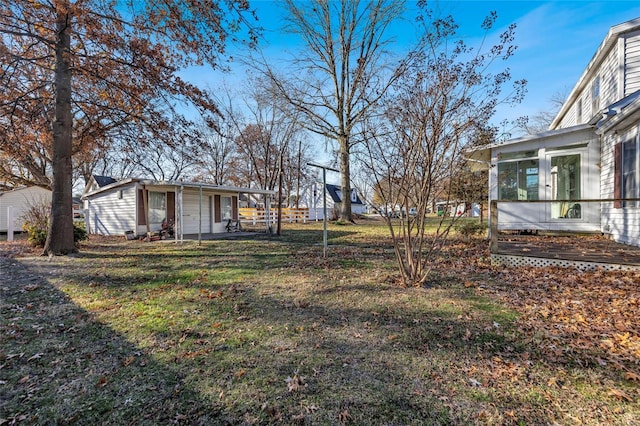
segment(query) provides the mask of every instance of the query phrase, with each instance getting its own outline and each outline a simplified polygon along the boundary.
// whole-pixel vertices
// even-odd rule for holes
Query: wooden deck
[[[610,270],[640,270],[640,247],[633,246],[617,243],[600,236],[584,236],[580,235],[562,236],[517,236],[501,235],[498,240],[498,249],[492,253],[492,261],[509,266],[555,266],[574,267],[584,270],[593,270],[597,269]]]

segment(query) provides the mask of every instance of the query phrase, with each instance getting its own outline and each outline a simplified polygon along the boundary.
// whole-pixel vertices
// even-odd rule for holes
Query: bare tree
[[[564,103],[568,96],[570,88],[566,88],[563,90],[559,90],[552,94],[548,101],[548,109],[542,110],[525,120],[520,121],[519,128],[528,134],[534,134],[543,132],[549,130],[551,123]]]
[[[200,137],[199,150],[199,154],[196,160],[197,170],[194,176],[194,180],[213,183],[217,185],[228,185],[232,182],[232,178],[235,171],[231,165],[234,161],[237,154],[233,128],[229,123],[222,120],[215,120],[217,122],[209,124],[205,122],[201,123],[199,130]]]
[[[236,135],[235,142],[237,153],[232,160],[235,183],[242,186],[257,186],[263,189],[273,190],[277,188],[280,174],[283,173],[283,182],[289,182],[291,187],[298,174],[297,170],[298,164],[304,173],[307,158],[313,152],[304,141],[305,137],[299,113],[280,98],[269,81],[256,78],[240,93],[227,90],[224,100],[219,100],[229,131]],[[297,152],[305,148],[304,152]]]
[[[345,0],[338,2],[319,0],[301,3],[294,0],[286,0],[287,32],[301,38],[304,47],[291,62],[286,77],[282,77],[264,60],[261,65],[282,96],[305,117],[304,124],[308,130],[337,142],[339,148],[342,194],[351,193],[351,150],[362,138],[358,127],[400,74],[401,62],[393,64],[386,49],[389,45],[388,31],[390,24],[400,18],[404,9],[404,2],[397,0],[378,0],[363,2],[356,0]],[[346,197],[341,204],[340,218],[346,221],[352,221],[350,197]]]
[[[417,56],[418,60],[398,82],[385,103],[383,118],[369,123],[367,140],[362,149],[364,163],[376,181],[376,191],[381,203],[380,209],[397,207],[402,213],[398,223],[385,214],[403,282],[408,285],[419,285],[426,281],[434,255],[445,245],[453,221],[443,216],[435,232],[427,232],[425,218],[431,201],[436,195],[445,200],[452,200],[453,176],[464,146],[476,139],[500,102],[518,101],[523,97],[524,81],[515,81],[513,91],[503,94],[501,89],[512,79],[507,69],[494,75],[487,71],[494,62],[508,59],[513,53],[514,26],[510,26],[501,36],[499,42],[486,51],[469,47],[461,41],[450,44],[457,27],[452,17],[435,19],[426,11],[422,22],[432,25],[425,28],[424,42]],[[483,28],[489,32],[497,16],[492,14],[483,22]],[[406,215],[410,209],[415,209],[415,216]]]
[[[249,20],[252,16],[247,0],[212,2],[196,0],[132,1],[14,0],[0,4],[0,103],[0,150],[32,174],[41,170],[28,166],[30,155],[24,155],[34,142],[46,153],[46,167],[50,177],[52,193],[52,218],[43,254],[62,254],[77,251],[73,240],[72,205],[72,157],[76,149],[91,150],[90,141],[105,140],[101,134],[103,128],[124,121],[146,121],[155,125],[161,124],[154,104],[159,101],[170,106],[174,100],[185,100],[204,114],[216,115],[217,110],[210,97],[194,86],[179,78],[177,71],[190,65],[207,63],[215,68],[225,56],[225,48],[232,34],[242,32],[253,44],[257,39],[256,29]],[[90,123],[95,133],[85,135],[86,148],[74,144],[78,122]],[[24,128],[38,133],[37,141],[29,137],[30,132],[15,132],[17,119]],[[41,119],[43,110],[49,120]]]

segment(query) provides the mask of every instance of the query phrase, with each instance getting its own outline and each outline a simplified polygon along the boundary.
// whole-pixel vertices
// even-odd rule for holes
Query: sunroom
[[[497,230],[532,230],[600,232],[600,203],[596,201],[600,198],[599,171],[600,151],[599,139],[591,125],[586,124],[522,137],[476,149],[468,155],[476,169],[489,168],[489,200],[497,200]]]

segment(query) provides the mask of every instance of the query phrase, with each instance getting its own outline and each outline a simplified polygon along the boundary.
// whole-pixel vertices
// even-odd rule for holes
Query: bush
[[[467,239],[473,236],[486,232],[487,226],[486,222],[480,222],[476,220],[469,221],[467,220],[463,220],[456,224],[455,227],[456,231],[462,236]]]
[[[28,242],[35,247],[44,247],[47,238],[50,221],[51,209],[49,203],[41,202],[31,206],[22,217],[23,223],[23,230],[28,234]],[[74,222],[74,241],[76,245],[81,241],[86,240],[88,236],[83,224]]]
[[[22,229],[27,233],[29,243],[35,247],[43,247],[46,241],[51,213],[50,203],[40,202],[29,207],[29,208],[22,217],[23,223]]]

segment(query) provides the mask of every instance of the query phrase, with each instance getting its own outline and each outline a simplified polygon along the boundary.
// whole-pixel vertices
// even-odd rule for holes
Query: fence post
[[[14,239],[14,227],[15,221],[13,211],[14,210],[13,206],[8,206],[7,209],[7,241],[13,241]]]
[[[498,205],[497,200],[491,200],[490,205],[489,233],[490,241],[490,253],[496,253],[498,249]]]

